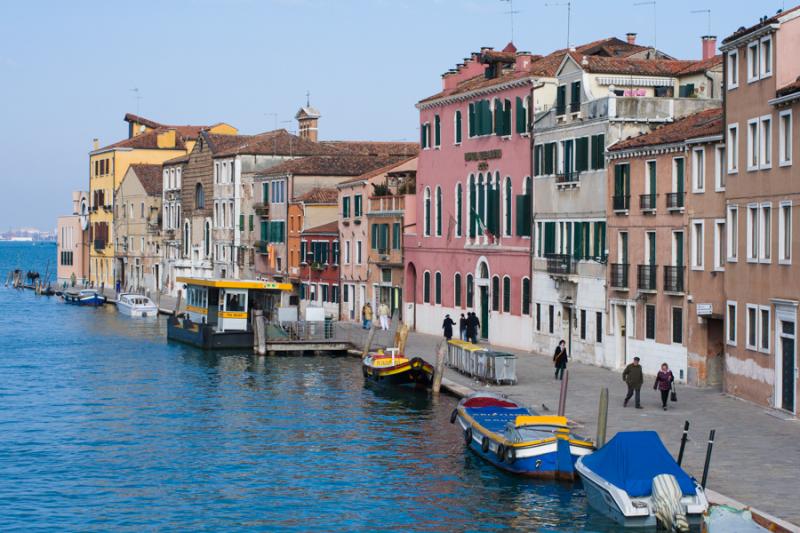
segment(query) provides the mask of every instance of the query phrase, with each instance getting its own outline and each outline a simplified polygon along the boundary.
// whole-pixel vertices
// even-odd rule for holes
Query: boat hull
[[[422,389],[429,389],[433,383],[434,367],[417,356],[397,365],[385,367],[379,367],[373,366],[365,362],[362,366],[363,373],[366,379],[371,382],[383,385],[415,388]]]
[[[217,332],[207,325],[180,319],[170,316],[167,323],[167,338],[203,349],[252,349],[254,340],[253,333],[249,331],[233,332]]]
[[[133,317],[152,317],[157,316],[158,312],[157,307],[135,307],[119,302],[118,301],[117,307],[118,311],[122,314]]]
[[[106,297],[101,295],[96,294],[91,296],[82,296],[68,293],[64,293],[63,298],[64,302],[71,305],[86,306],[98,306],[106,304]]]

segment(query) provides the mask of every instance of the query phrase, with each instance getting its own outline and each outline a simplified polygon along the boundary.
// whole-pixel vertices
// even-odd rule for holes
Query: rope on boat
[[[653,510],[658,523],[668,531],[689,532],[689,526],[685,510],[681,502],[682,495],[682,491],[675,477],[669,474],[660,474],[653,478],[652,485],[652,494]]]

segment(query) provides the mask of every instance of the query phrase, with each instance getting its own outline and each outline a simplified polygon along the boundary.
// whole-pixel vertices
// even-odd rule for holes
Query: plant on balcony
[[[372,184],[373,188],[373,196],[391,196],[392,194],[391,190],[387,182],[382,183]]]

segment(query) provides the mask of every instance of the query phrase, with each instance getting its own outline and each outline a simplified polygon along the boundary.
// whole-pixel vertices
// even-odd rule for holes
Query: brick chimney
[[[712,36],[708,35],[702,37],[702,59],[705,60],[715,56],[716,54],[716,36]]]
[[[636,43],[636,39],[637,33],[631,32],[630,32],[626,34],[626,36],[628,44],[635,45]]]

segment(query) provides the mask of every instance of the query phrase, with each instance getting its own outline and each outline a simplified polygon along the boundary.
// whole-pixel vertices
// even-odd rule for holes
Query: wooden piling
[[[254,312],[255,327],[254,332],[255,350],[258,355],[266,355],[266,350],[265,325],[263,317],[263,311],[257,308]]]
[[[178,313],[180,308],[182,297],[182,290],[178,289],[177,297],[175,307],[173,311],[173,316],[176,316]]]
[[[597,428],[596,447],[599,448],[605,444],[607,432],[608,408],[609,392],[607,386],[601,389],[599,406]]]
[[[446,340],[443,339],[439,344],[437,348],[436,357],[435,368],[432,387],[432,392],[437,396],[440,392],[441,384],[443,376],[445,356],[446,346]]]
[[[362,354],[362,358],[368,354],[372,344],[375,333],[377,328],[373,325],[369,330],[363,349]]]
[[[565,414],[566,403],[567,395],[568,382],[569,378],[569,370],[564,369],[563,378],[561,381],[561,386],[559,399],[558,414],[560,416],[564,416]]]
[[[409,333],[409,329],[407,325],[403,324],[400,328],[398,334],[398,338],[397,345],[399,354],[404,354],[407,341]]]

